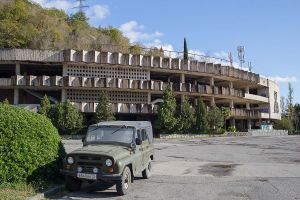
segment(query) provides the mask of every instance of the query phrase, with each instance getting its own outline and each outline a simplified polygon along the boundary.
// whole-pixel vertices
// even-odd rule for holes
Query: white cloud
[[[280,83],[285,83],[294,82],[298,82],[298,81],[297,77],[293,76],[283,76],[285,77],[279,76],[275,76],[271,77],[268,77],[268,79],[273,80]]]
[[[134,21],[130,21],[121,25],[119,28],[123,33],[126,37],[128,37],[131,43],[142,42],[148,41],[150,40],[154,40],[164,35],[163,34],[163,33],[157,31],[153,33],[149,33],[143,32],[144,27],[145,26],[137,23],[139,22]]]
[[[86,12],[88,17],[93,20],[93,19],[96,20],[102,20],[106,18],[110,13],[109,8],[107,5],[102,5],[96,4],[98,5],[94,5],[88,8],[87,12]]]

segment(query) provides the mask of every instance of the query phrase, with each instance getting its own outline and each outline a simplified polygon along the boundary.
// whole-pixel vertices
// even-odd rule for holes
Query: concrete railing
[[[241,117],[256,118],[261,118],[261,112],[254,110],[250,110],[242,109],[232,108],[231,111],[231,116],[237,117]]]
[[[245,93],[245,97],[244,95],[245,99],[246,99],[258,101],[268,103],[269,102],[269,98],[257,95],[256,95]]]
[[[157,113],[158,109],[158,107],[157,105],[147,104],[140,104],[122,103],[113,103],[110,105],[113,112],[116,113],[123,113],[142,114],[152,114]],[[76,102],[71,102],[77,109],[83,112],[90,113],[91,113],[95,112],[98,104],[98,103],[77,102]]]
[[[250,82],[259,83],[260,79],[259,75],[254,73],[238,69],[224,64],[224,62],[220,63],[216,62],[219,59],[193,60],[192,56],[190,60],[184,60],[180,57],[168,57],[164,54],[157,56],[149,55],[148,53],[135,55],[136,54],[113,52],[85,51],[84,50],[78,51],[72,50],[56,51],[23,49],[0,49],[0,61],[26,61],[49,62],[73,62],[96,63],[102,64],[123,65],[147,67],[178,70],[212,74],[217,75],[230,77]]]
[[[107,78],[92,78],[82,77],[68,76],[64,77],[58,76],[27,76],[15,75],[10,78],[0,79],[0,86],[20,86],[43,87],[63,87],[90,88],[105,88],[128,89],[145,90],[160,91],[164,91],[169,84],[171,84],[174,92],[186,92],[200,94],[214,95],[233,96],[242,98],[244,95],[243,91],[231,88],[223,87],[213,87],[208,85],[204,85],[187,83],[170,83],[161,81],[151,80],[133,80],[129,79]]]

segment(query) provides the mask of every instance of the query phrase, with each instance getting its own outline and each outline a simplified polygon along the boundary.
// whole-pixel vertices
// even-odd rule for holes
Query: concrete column
[[[14,105],[18,105],[19,103],[19,90],[20,89],[16,88],[14,90]]]
[[[148,104],[151,104],[151,93],[149,91],[147,95],[147,100]]]
[[[151,76],[150,70],[147,70],[147,80],[151,80],[150,74]]]
[[[185,102],[184,101],[185,95],[181,94],[181,103]]]
[[[61,102],[66,102],[67,99],[66,95],[66,91],[67,90],[63,89],[61,91]]]
[[[210,86],[214,86],[214,77],[211,77],[210,80]]]
[[[234,106],[234,101],[232,99],[230,102],[230,108],[232,108],[233,110]]]
[[[212,97],[211,100],[211,106],[215,105],[215,97]]]
[[[181,83],[185,83],[185,74],[180,74],[180,79]]]
[[[21,75],[20,70],[20,63],[16,63],[15,70],[15,75]]]
[[[62,76],[68,76],[67,71],[67,64],[63,64],[63,71],[62,69],[63,73]]]
[[[247,122],[248,131],[251,130],[252,126],[251,128],[251,119],[248,119]]]
[[[249,87],[246,87],[245,90],[245,94],[249,94]]]
[[[250,110],[250,103],[246,103],[246,109],[249,110]]]
[[[169,76],[168,78],[168,83],[172,82],[171,81],[171,78]]]
[[[236,126],[235,123],[235,118],[231,117],[233,118],[230,118],[230,126],[236,127],[234,126]]]
[[[229,88],[233,88],[233,82],[230,81],[229,84]]]

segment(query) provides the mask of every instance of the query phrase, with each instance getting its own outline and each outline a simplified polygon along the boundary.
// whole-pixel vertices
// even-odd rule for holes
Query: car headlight
[[[67,163],[70,164],[74,164],[74,158],[72,157],[68,157],[67,159]]]
[[[112,162],[113,163],[111,159],[107,159],[105,163],[107,164],[105,165],[109,167],[112,166]]]

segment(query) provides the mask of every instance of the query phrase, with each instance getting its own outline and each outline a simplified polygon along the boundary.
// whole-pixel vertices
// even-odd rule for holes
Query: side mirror
[[[142,144],[142,140],[140,138],[136,138],[136,145],[141,145]]]

